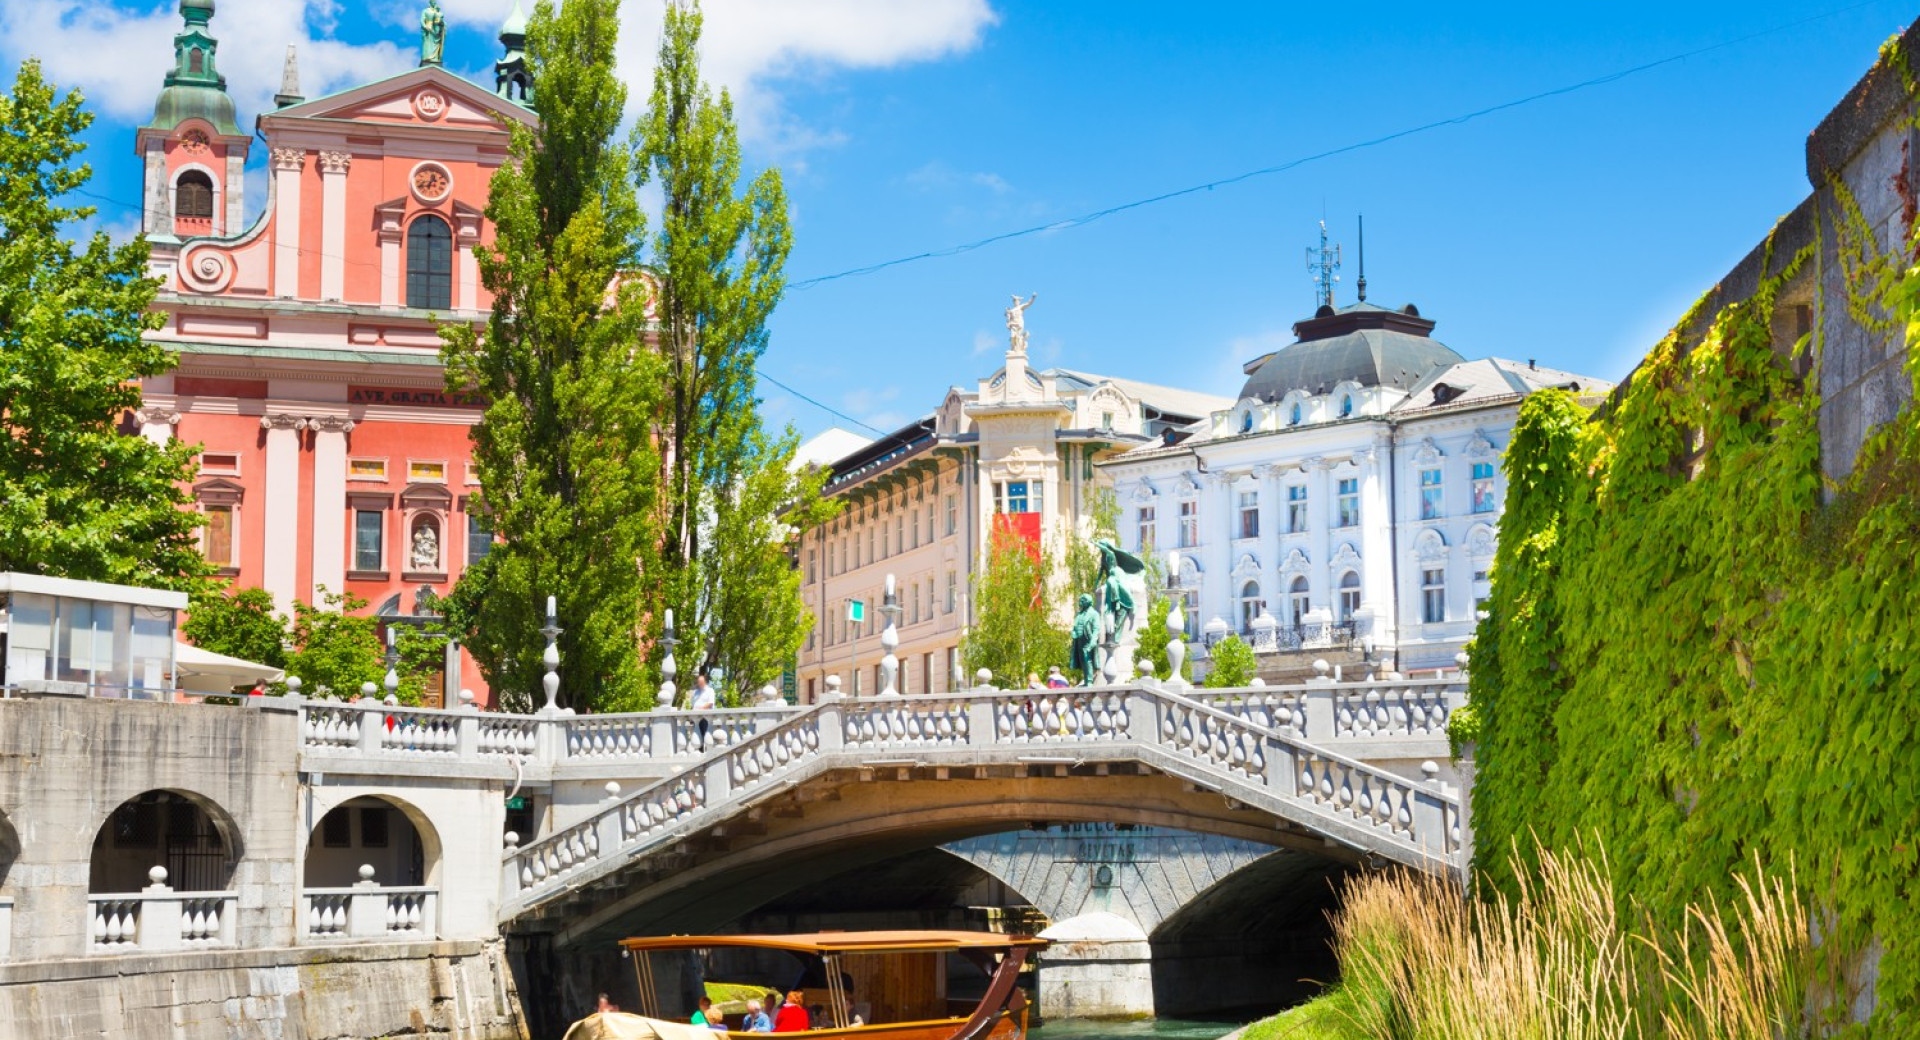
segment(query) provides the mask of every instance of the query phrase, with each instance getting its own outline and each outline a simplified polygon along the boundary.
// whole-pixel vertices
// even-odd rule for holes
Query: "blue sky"
[[[970,241],[1257,169],[1807,19],[1816,20],[1610,83],[1095,222],[792,291],[777,313],[763,371],[858,420],[886,429],[933,409],[947,385],[968,385],[997,367],[1008,293],[1040,293],[1027,318],[1038,362],[1232,394],[1244,359],[1284,344],[1315,302],[1302,257],[1323,216],[1347,251],[1339,302],[1353,300],[1355,215],[1366,214],[1369,301],[1418,304],[1442,340],[1467,356],[1500,355],[1618,380],[1678,315],[1805,195],[1804,137],[1916,11],[1898,2],[1863,2],[1528,5],[1020,2],[1009,0],[708,0],[709,66],[740,98],[749,162],[782,168],[793,206],[795,282]],[[56,79],[83,87],[103,111],[88,140],[103,195],[139,198],[131,129],[150,109],[177,19],[170,4],[0,0],[0,59],[45,53]],[[224,0],[212,26],[245,123],[274,90],[285,43],[298,41],[309,95],[411,65],[413,3],[346,4],[328,0]],[[512,0],[449,0],[449,64],[478,73],[496,53],[490,30]],[[648,57],[658,37],[658,0],[628,0],[622,66],[644,99]],[[809,432],[849,423],[763,383],[769,417]],[[102,223],[124,229],[130,218],[107,207]]]

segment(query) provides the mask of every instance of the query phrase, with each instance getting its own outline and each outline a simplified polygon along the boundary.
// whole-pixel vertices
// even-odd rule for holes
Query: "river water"
[[[1236,1021],[1212,1021],[1157,1018],[1142,1020],[1111,1020],[1049,1019],[1030,1031],[1031,1040],[1213,1040],[1240,1027],[1243,1023]]]

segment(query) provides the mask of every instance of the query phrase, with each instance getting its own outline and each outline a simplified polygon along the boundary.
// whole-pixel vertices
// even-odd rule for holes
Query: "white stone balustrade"
[[[373,877],[372,867],[360,867],[361,882],[346,888],[310,888],[303,890],[301,936],[307,942],[434,939],[438,937],[439,889],[428,886],[381,886]]]
[[[156,866],[149,874],[152,883],[138,893],[96,894],[88,895],[91,947],[95,953],[162,952],[236,946],[236,892],[176,892],[165,884],[166,870]],[[10,917],[11,901],[5,916]]]
[[[644,785],[582,822],[505,855],[502,901],[509,916],[622,860],[671,842],[683,834],[720,823],[769,784],[792,784],[829,770],[903,764],[936,766],[1031,762],[1034,752],[1070,751],[1076,762],[1135,760],[1317,829],[1348,846],[1403,862],[1464,869],[1465,824],[1459,793],[1432,778],[1413,781],[1340,754],[1301,735],[1333,730],[1336,698],[1355,692],[1329,683],[1307,688],[1209,691],[1207,703],[1154,684],[1041,691],[993,691],[852,701],[836,699],[785,714],[783,722],[750,735],[709,742],[707,754],[670,777]],[[1383,692],[1378,703],[1420,705],[1419,726],[1427,726],[1453,695],[1437,688],[1390,700]],[[1411,707],[1403,724],[1389,707],[1381,730],[1418,735]],[[885,756],[893,749],[912,753],[896,763]]]

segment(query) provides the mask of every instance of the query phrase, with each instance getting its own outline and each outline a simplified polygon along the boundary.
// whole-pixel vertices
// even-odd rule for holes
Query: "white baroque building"
[[[1500,463],[1521,400],[1537,389],[1562,386],[1582,395],[1605,393],[1612,385],[1593,378],[1496,358],[1468,360],[1430,336],[1435,324],[1411,305],[1393,311],[1364,301],[1339,309],[1329,306],[1294,326],[1296,343],[1246,363],[1247,380],[1236,403],[1189,427],[1100,463],[1120,498],[1123,540],[1137,551],[1181,554],[1176,585],[1185,601],[1189,636],[1209,645],[1233,631],[1262,653],[1261,674],[1275,679],[1301,676],[1315,657],[1346,664],[1381,663],[1400,671],[1448,667],[1471,636],[1487,591],[1505,485]]]

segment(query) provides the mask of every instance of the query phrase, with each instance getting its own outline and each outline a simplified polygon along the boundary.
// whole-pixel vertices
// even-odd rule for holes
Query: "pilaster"
[[[270,152],[270,163],[273,179],[275,237],[273,282],[275,295],[284,298],[298,297],[299,292],[300,214],[301,178],[306,156],[305,150],[275,147]]]
[[[1335,504],[1329,472],[1333,462],[1321,457],[1307,459],[1305,466],[1308,473],[1309,565],[1309,608],[1330,610],[1334,607],[1333,591],[1334,577],[1331,572],[1331,532],[1335,514]]]
[[[1269,464],[1253,466],[1252,471],[1259,497],[1260,535],[1258,541],[1258,557],[1262,565],[1261,585],[1271,613],[1277,618],[1281,617],[1281,607],[1284,602],[1285,590],[1279,568],[1283,559],[1281,521],[1283,516],[1282,509],[1281,467]]]
[[[1232,507],[1232,476],[1224,471],[1206,473],[1200,516],[1204,566],[1201,627],[1217,616],[1232,623],[1232,541],[1235,519]]]
[[[350,153],[342,151],[321,151],[318,160],[322,189],[321,298],[328,301],[343,300],[346,226],[346,180],[352,157]]]
[[[1365,565],[1362,570],[1362,605],[1373,607],[1374,643],[1391,646],[1398,617],[1398,590],[1393,587],[1393,531],[1396,518],[1392,517],[1388,491],[1390,459],[1387,446],[1381,439],[1369,449],[1354,453],[1360,467],[1361,517],[1361,543],[1359,547]]]
[[[343,416],[323,416],[312,419],[308,425],[314,430],[314,484],[312,530],[312,580],[316,588],[308,594],[317,602],[319,586],[336,593],[343,591],[345,578],[345,530],[347,474],[347,435],[356,425]]]
[[[236,235],[244,228],[245,176],[246,149],[229,144],[225,158],[226,173],[223,181],[224,203],[224,222],[215,229],[217,234],[228,236]]]
[[[262,586],[274,596],[277,610],[290,612],[296,594],[298,515],[299,435],[307,426],[306,418],[286,413],[268,413],[260,419],[266,441]]]

